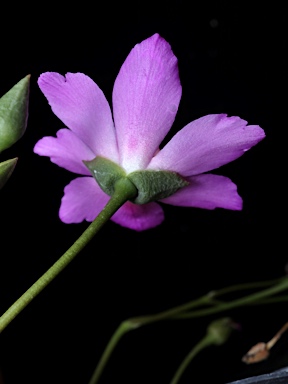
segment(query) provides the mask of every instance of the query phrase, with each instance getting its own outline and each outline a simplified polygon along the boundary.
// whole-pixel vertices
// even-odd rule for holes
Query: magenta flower
[[[227,177],[206,173],[237,158],[265,137],[264,131],[257,125],[248,126],[247,122],[238,117],[228,117],[224,114],[207,115],[189,123],[172,138],[163,148],[159,149],[161,143],[173,124],[181,96],[181,86],[178,73],[177,60],[167,42],[156,34],[134,47],[123,64],[114,84],[113,95],[113,119],[108,102],[99,87],[87,76],[81,73],[67,73],[65,77],[55,72],[48,72],[41,75],[38,82],[40,88],[48,100],[54,113],[68,128],[59,129],[56,137],[45,137],[38,141],[34,149],[35,153],[48,157],[57,165],[82,176],[75,179],[65,187],[59,213],[60,219],[66,223],[77,223],[84,220],[93,221],[109,200],[109,196],[100,188],[83,161],[89,161],[98,156],[108,159],[122,167],[126,174],[139,170],[172,171],[183,177],[189,184],[159,202],[180,206],[214,209],[218,207],[233,210],[242,210],[242,198],[238,195],[236,185]],[[127,202],[113,215],[112,220],[120,225],[139,231],[157,226],[165,219],[161,205],[153,201],[142,205]]]

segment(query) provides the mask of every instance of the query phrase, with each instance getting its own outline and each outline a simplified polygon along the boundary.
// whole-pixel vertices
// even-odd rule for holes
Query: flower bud
[[[12,158],[14,159],[7,160],[3,162],[0,163],[0,189],[3,187],[11,175],[16,165],[18,159],[16,158]]]
[[[21,80],[15,85],[5,94],[0,98],[0,152],[10,147],[21,138],[25,131],[27,123],[28,113],[29,89],[30,79],[30,75],[28,75]]]
[[[225,343],[228,339],[233,329],[237,328],[236,324],[228,317],[218,319],[214,321],[208,326],[207,331],[207,336],[210,337],[211,343],[212,344],[217,345],[221,345]]]

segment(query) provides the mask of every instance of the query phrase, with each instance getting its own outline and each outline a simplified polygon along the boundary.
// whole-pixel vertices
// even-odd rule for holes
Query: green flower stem
[[[130,321],[131,322],[135,324],[138,324],[138,326],[141,326],[160,321],[173,318],[178,315],[178,314],[200,306],[213,304],[213,300],[211,301],[209,294],[204,296],[203,296],[193,301],[187,303],[159,313],[158,314],[142,316],[140,317],[131,318]]]
[[[105,207],[96,218],[70,248],[62,255],[58,261],[53,264],[51,268],[46,271],[19,299],[15,301],[12,305],[0,318],[0,334],[7,326],[31,301],[75,258],[75,257],[87,244],[119,208],[128,200],[137,197],[137,191],[134,185],[127,179],[120,179],[115,184],[115,190],[113,195]]]
[[[210,314],[223,311],[232,308],[248,304],[253,304],[257,300],[261,300],[273,295],[286,289],[288,289],[288,278],[284,277],[276,280],[241,284],[228,287],[211,292],[195,300],[154,315],[148,315],[141,317],[136,317],[129,320],[132,322],[140,326],[171,318],[183,318],[186,316],[185,312],[198,307],[206,305],[211,306],[208,308],[204,308],[191,313],[187,313],[187,317],[192,316],[199,313],[199,316],[204,316]],[[217,302],[214,298],[227,293],[238,291],[243,288],[243,290],[270,285],[276,283],[275,285],[267,289],[230,302]]]
[[[145,316],[128,319],[122,322],[116,330],[109,341],[103,353],[89,382],[89,384],[97,384],[103,371],[106,366],[109,359],[115,348],[124,335],[130,331],[140,327],[144,325],[169,318],[176,314],[180,311],[184,311],[201,305],[208,304],[210,299],[207,295],[188,303],[171,309],[160,313],[155,315]]]
[[[259,300],[255,303],[251,303],[251,305],[260,305],[273,304],[283,302],[287,302],[288,300],[288,295],[281,295],[283,296],[271,297],[273,298],[268,298],[261,300]]]
[[[214,297],[216,297],[230,293],[240,291],[261,288],[274,285],[281,281],[282,281],[283,278],[277,278],[277,279],[261,281],[257,282],[253,282],[241,284],[238,284],[219,289],[215,291],[211,291],[209,294]]]
[[[120,340],[126,333],[136,328],[141,325],[138,325],[132,321],[128,320],[126,320],[121,323],[112,336],[106,347],[96,368],[89,382],[89,384],[93,384],[97,383],[113,351]]]
[[[206,335],[196,344],[184,359],[178,368],[171,381],[170,384],[177,384],[193,358],[202,350],[207,347],[214,345],[219,346],[224,344],[228,339],[233,329],[235,329],[237,325],[230,318],[226,317],[224,318],[218,319],[210,323],[207,329]]]
[[[171,384],[177,384],[185,371],[194,357],[205,348],[213,344],[214,344],[214,342],[210,335],[207,335],[203,338],[197,343],[187,355],[183,361],[180,365],[173,377],[170,383]]]
[[[174,318],[181,319],[185,319],[205,316],[225,311],[238,307],[252,304],[257,303],[275,294],[283,291],[288,289],[288,276],[279,280],[278,283],[271,287],[261,291],[243,297],[229,302],[222,303],[218,305],[208,308],[201,309],[190,313],[178,313]]]
[[[168,319],[180,319],[204,316],[245,305],[257,304],[259,300],[262,301],[277,293],[288,289],[288,278],[287,277],[274,280],[240,285],[236,285],[211,292],[197,299],[187,303],[159,313],[158,314],[132,318],[128,319],[121,323],[109,341],[95,370],[88,384],[97,384],[102,373],[110,357],[121,338],[128,332],[145,325]],[[277,283],[269,288],[264,290],[244,297],[227,303],[220,302],[220,304],[214,301],[214,297],[231,292],[240,291],[243,286],[243,290],[272,285],[273,283]],[[187,313],[187,311],[205,305],[209,305],[210,307]]]

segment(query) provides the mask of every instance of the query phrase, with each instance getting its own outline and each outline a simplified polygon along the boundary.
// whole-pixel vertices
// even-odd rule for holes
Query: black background
[[[138,233],[109,222],[79,256],[5,329],[0,338],[0,364],[5,384],[87,383],[110,336],[121,321],[129,317],[158,312],[191,300],[212,290],[237,283],[270,279],[284,275],[287,255],[284,231],[286,206],[284,192],[285,175],[282,146],[287,125],[284,106],[286,95],[286,14],[276,1],[270,4],[234,1],[202,2],[167,1],[161,2],[112,3],[63,9],[46,5],[43,9],[15,8],[7,19],[1,47],[1,62],[0,95],[4,94],[25,75],[31,74],[30,110],[27,131],[18,143],[1,154],[0,162],[18,155],[19,159],[15,172],[1,193],[0,311],[4,312],[82,233],[88,224],[64,225],[57,216],[64,187],[75,175],[34,154],[33,147],[42,136],[53,135],[64,125],[53,114],[37,84],[37,77],[44,71],[69,72],[82,72],[90,76],[102,89],[110,104],[114,81],[123,62],[133,46],[157,32],[169,42],[178,60],[183,93],[178,113],[169,137],[193,119],[212,113],[226,113],[240,117],[263,128],[267,137],[239,159],[214,171],[233,179],[244,202],[243,212],[219,210],[212,211],[164,206],[166,221],[157,228]],[[125,336],[112,357],[100,383],[168,383],[177,367],[191,348],[205,333],[206,325],[218,316],[194,320],[166,322],[145,327]],[[241,331],[235,332],[224,347],[213,347],[197,356],[180,383],[226,383],[233,380],[272,370],[288,364],[287,346],[277,346],[270,359],[256,366],[246,366],[240,361],[243,355],[257,341],[268,341],[287,320],[287,303],[239,309],[226,313],[241,325]]]

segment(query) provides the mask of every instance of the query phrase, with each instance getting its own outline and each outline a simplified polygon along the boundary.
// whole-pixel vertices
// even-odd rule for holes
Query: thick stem
[[[115,190],[114,194],[104,208],[96,218],[70,248],[61,256],[59,260],[54,263],[51,268],[46,271],[19,299],[15,301],[12,305],[0,318],[0,334],[7,326],[31,301],[75,258],[75,257],[88,243],[117,210],[128,200],[135,197],[137,195],[137,191],[134,185],[127,179],[121,179],[115,183]]]

